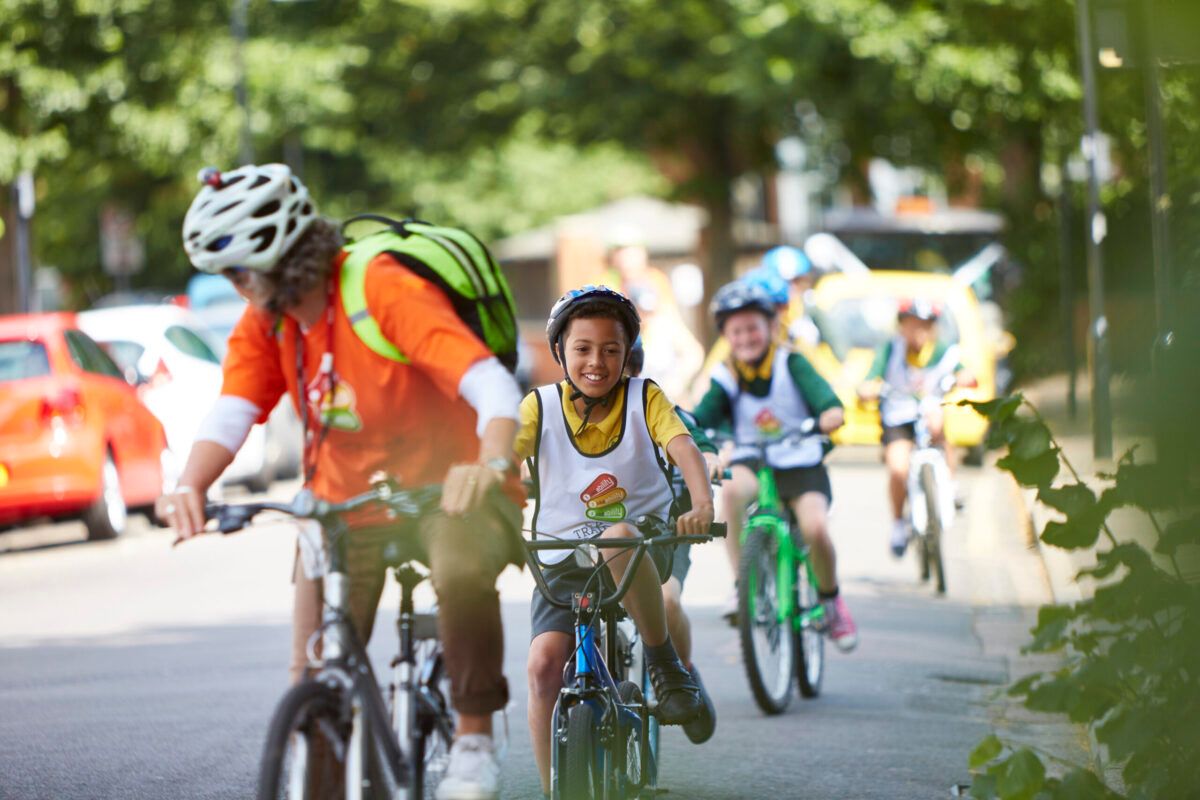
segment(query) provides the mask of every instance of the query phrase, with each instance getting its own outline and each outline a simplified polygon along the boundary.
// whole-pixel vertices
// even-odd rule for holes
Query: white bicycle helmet
[[[199,270],[213,274],[234,266],[268,272],[316,218],[316,211],[302,182],[283,164],[246,165],[225,174],[211,167],[201,171],[198,178],[205,184],[193,201],[185,218],[183,228],[184,247],[190,261]]]

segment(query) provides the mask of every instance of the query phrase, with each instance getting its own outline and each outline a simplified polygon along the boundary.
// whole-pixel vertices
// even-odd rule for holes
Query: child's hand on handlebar
[[[710,504],[699,504],[693,506],[692,510],[680,516],[677,520],[676,530],[679,535],[703,535],[709,533],[709,528],[714,520],[714,507]]]
[[[882,382],[876,378],[875,380],[867,381],[859,385],[857,389],[857,394],[859,401],[865,403],[875,401],[879,399],[882,391]]]

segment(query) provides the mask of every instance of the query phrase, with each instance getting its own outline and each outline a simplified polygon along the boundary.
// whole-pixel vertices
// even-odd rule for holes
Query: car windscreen
[[[172,345],[185,354],[215,364],[220,364],[221,360],[210,345],[198,334],[186,327],[179,325],[172,325],[165,330],[164,335]]]
[[[994,234],[976,233],[860,232],[839,231],[836,236],[870,268],[888,270],[908,270],[948,274],[972,257],[996,238]]]
[[[840,361],[853,349],[876,349],[896,334],[898,299],[894,295],[879,294],[841,298],[824,307],[808,309],[821,335],[821,340],[829,345]],[[959,336],[958,327],[951,312],[943,306],[943,311],[937,323],[937,339],[946,344],[957,343]]]
[[[108,354],[121,370],[127,374],[132,370],[135,375],[138,371],[138,364],[145,351],[143,346],[135,342],[120,340],[112,340],[98,343],[104,351]]]
[[[9,381],[44,376],[50,374],[50,366],[46,348],[41,342],[25,340],[0,341],[0,381]]]
[[[125,377],[109,356],[89,337],[80,330],[65,330],[64,335],[67,342],[69,354],[74,362],[85,371],[118,379],[125,380]]]

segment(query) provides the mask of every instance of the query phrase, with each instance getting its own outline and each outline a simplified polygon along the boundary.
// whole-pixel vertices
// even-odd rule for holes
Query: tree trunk
[[[18,285],[16,242],[16,234],[17,216],[15,204],[10,201],[12,190],[11,185],[0,184],[0,240],[0,314],[12,314],[21,312]]]
[[[736,259],[736,245],[733,228],[734,214],[731,181],[724,182],[724,190],[706,194],[703,205],[708,213],[708,220],[701,237],[701,247],[705,277],[705,309],[715,292],[734,278],[733,272]],[[716,335],[711,329],[712,321],[706,313],[704,317],[706,333]]]

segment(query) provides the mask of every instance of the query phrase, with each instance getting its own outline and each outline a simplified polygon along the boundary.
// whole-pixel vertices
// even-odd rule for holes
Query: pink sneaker
[[[857,645],[858,641],[856,625],[841,595],[837,597],[823,602],[826,630],[837,648],[843,652],[851,652]]]

